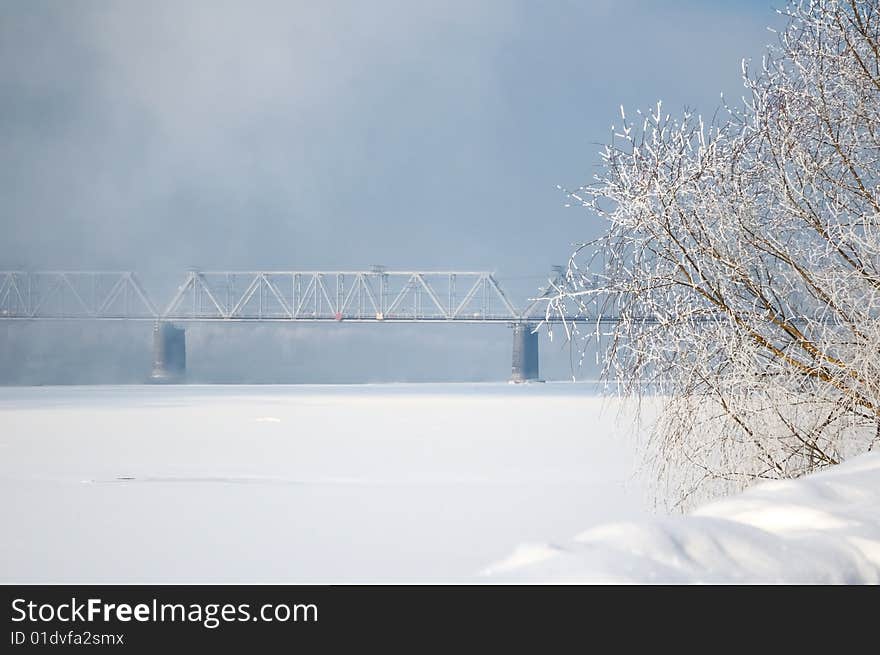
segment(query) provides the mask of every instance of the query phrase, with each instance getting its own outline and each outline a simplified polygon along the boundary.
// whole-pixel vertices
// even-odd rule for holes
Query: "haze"
[[[688,106],[711,115],[722,93],[738,99],[741,57],[760,57],[778,20],[768,2],[513,2],[126,2],[5,0],[0,6],[0,269],[136,269],[161,300],[188,269],[356,269],[360,268],[492,270],[517,300],[524,300],[546,281],[552,265],[565,263],[574,243],[594,237],[602,224],[580,208],[567,208],[556,184],[572,187],[588,181],[620,108],[648,107],[661,98],[671,112]],[[232,326],[196,326],[187,333],[190,379],[219,382],[350,382],[404,380],[498,380],[510,373],[510,331],[500,326]],[[145,325],[64,325],[0,323],[0,383],[141,382],[149,372],[150,334]],[[569,347],[542,339],[542,373],[549,379],[571,377]]]

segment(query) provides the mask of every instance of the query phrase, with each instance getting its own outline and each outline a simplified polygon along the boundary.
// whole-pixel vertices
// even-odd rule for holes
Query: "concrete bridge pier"
[[[520,383],[534,381],[539,381],[539,349],[538,334],[532,332],[535,326],[526,322],[518,322],[513,324],[513,346],[511,382]]]
[[[175,327],[171,323],[160,321],[155,324],[153,330],[153,365],[150,380],[155,383],[178,383],[184,381],[186,372],[186,360],[185,329]]]

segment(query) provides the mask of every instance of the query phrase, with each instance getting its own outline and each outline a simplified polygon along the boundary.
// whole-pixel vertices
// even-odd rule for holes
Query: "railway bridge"
[[[512,382],[539,380],[539,353],[536,326],[543,322],[605,322],[615,320],[596,311],[594,316],[547,314],[547,303],[563,280],[559,267],[544,289],[520,307],[514,305],[492,272],[480,271],[397,271],[375,266],[369,270],[329,271],[186,271],[172,297],[164,304],[155,303],[134,271],[0,271],[0,321],[139,321],[152,325],[153,353],[151,380],[158,382],[183,382],[186,371],[186,326],[198,323],[418,323],[505,324],[513,328]]]

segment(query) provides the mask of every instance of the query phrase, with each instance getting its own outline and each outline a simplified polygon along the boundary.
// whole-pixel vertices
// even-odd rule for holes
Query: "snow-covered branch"
[[[569,263],[565,287],[549,302],[548,313],[577,309],[590,316],[599,308],[620,318],[610,331],[603,375],[619,382],[625,394],[640,394],[648,387],[669,397],[668,408],[655,428],[653,444],[665,484],[673,482],[678,498],[732,491],[759,479],[795,477],[870,448],[880,433],[880,14],[877,1],[807,0],[790,3],[783,11],[790,21],[756,73],[743,63],[747,99],[741,108],[726,108],[710,125],[694,114],[668,115],[660,104],[631,122],[621,110],[622,121],[602,155],[602,169],[593,182],[569,193],[572,199],[607,220],[608,230],[599,241],[576,252]]]

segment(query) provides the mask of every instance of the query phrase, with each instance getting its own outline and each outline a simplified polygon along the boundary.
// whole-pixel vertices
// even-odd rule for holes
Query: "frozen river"
[[[0,582],[282,582],[299,583],[480,581],[480,571],[519,544],[567,538],[599,522],[643,516],[643,498],[633,477],[635,458],[629,425],[619,420],[615,404],[598,397],[591,385],[558,383],[518,386],[503,384],[428,384],[340,386],[210,386],[0,387]]]

